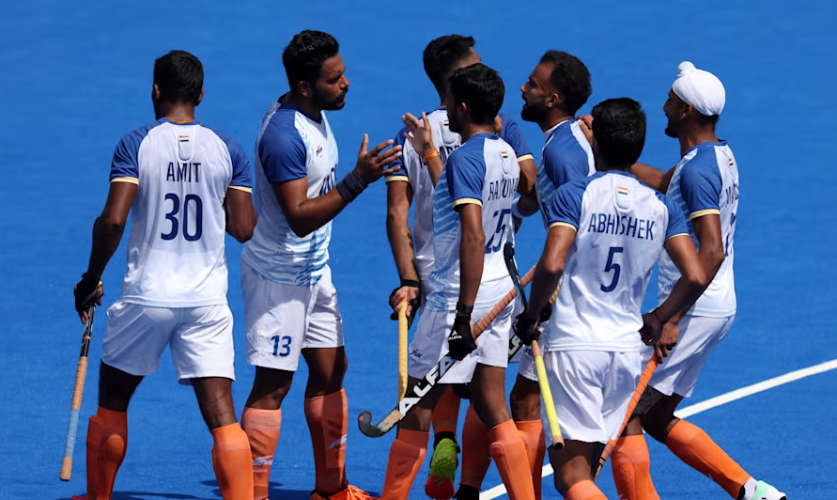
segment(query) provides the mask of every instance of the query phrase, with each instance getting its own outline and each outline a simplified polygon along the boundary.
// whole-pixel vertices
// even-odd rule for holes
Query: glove
[[[512,326],[514,332],[521,340],[526,345],[531,345],[532,342],[538,339],[540,332],[538,325],[542,324],[547,322],[551,316],[552,306],[548,303],[541,311],[537,321],[529,316],[525,312],[517,316]]]
[[[73,291],[74,295],[76,311],[81,314],[87,310],[91,306],[95,304],[101,305],[101,298],[103,295],[103,290],[101,286],[101,281],[96,277],[92,276],[85,272],[80,280],[75,286]]]
[[[449,355],[455,359],[461,360],[471,352],[477,348],[476,343],[471,330],[470,313],[473,307],[466,308],[457,304],[457,312],[452,330],[448,338]],[[466,312],[462,309],[468,309]]]

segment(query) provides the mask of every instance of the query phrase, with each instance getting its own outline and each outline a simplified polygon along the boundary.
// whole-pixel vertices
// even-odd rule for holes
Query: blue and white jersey
[[[572,181],[558,189],[546,208],[550,227],[561,225],[573,228],[577,233],[566,259],[562,284],[547,330],[546,349],[552,351],[570,350],[637,351],[644,347],[638,332],[642,325],[641,306],[652,270],[668,238],[686,234],[687,230],[683,216],[667,198],[640,182],[631,174],[619,171],[606,171],[583,179]]]
[[[309,199],[324,195],[335,187],[338,148],[325,114],[321,112],[318,120],[314,120],[290,103],[275,102],[264,117],[256,144],[255,163],[255,204],[258,220],[253,236],[242,252],[242,260],[252,267],[265,278],[287,284],[306,286],[316,284],[322,275],[329,258],[328,250],[331,234],[331,221],[303,237],[298,237],[292,230],[273,185],[303,178],[307,178],[307,195]]]
[[[412,232],[417,270],[421,281],[426,283],[433,269],[433,247],[432,243],[433,225],[432,195],[433,185],[421,155],[415,151],[405,135],[407,131],[406,127],[397,132],[394,144],[402,146],[402,157],[395,160],[389,167],[401,167],[396,171],[387,175],[386,182],[401,181],[409,183],[412,191],[414,207],[414,212]],[[450,154],[461,145],[461,136],[449,129],[446,108],[441,107],[427,114],[431,127],[433,144],[439,151],[443,164]],[[511,146],[518,161],[533,158],[519,126],[510,116],[500,113],[503,125],[500,136]]]
[[[545,208],[556,190],[562,185],[570,181],[592,175],[596,172],[593,152],[580,127],[578,121],[566,120],[557,124],[545,132],[545,141],[542,151],[541,159],[536,172],[536,192],[545,226],[547,225],[547,216]]]
[[[223,205],[229,187],[251,191],[252,181],[249,162],[241,146],[229,137],[197,122],[175,123],[163,118],[124,135],[116,147],[110,172],[110,182],[130,182],[139,185],[131,210],[131,230],[127,245],[127,271],[123,280],[122,301],[158,307],[194,307],[226,303],[228,280],[225,252],[226,217]]]
[[[699,250],[699,242],[695,235],[691,221],[704,215],[719,214],[725,257],[715,277],[687,314],[710,317],[727,317],[735,314],[737,306],[734,285],[733,263],[734,259],[734,238],[739,195],[739,178],[737,164],[730,148],[725,141],[701,143],[686,152],[676,166],[668,188],[667,195],[687,221],[688,231],[695,245]],[[678,269],[667,254],[661,257],[659,264],[659,280],[658,299],[663,302],[681,275]]]
[[[459,252],[461,235],[460,217],[455,207],[470,203],[482,206],[483,230],[486,238],[485,257],[481,282],[474,306],[478,308],[494,305],[499,296],[511,289],[511,282],[503,259],[502,250],[504,244],[512,238],[511,205],[519,182],[520,170],[511,146],[496,135],[477,134],[450,155],[433,193],[433,233],[434,267],[430,277],[431,290],[428,299],[428,308],[441,311],[454,309],[459,296],[460,272]]]

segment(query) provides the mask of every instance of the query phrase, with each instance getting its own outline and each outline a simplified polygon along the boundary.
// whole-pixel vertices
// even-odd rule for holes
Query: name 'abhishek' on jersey
[[[587,231],[591,232],[630,236],[639,239],[653,240],[655,236],[653,232],[655,221],[647,219],[634,217],[627,215],[621,215],[614,213],[608,214],[595,212],[591,214],[587,227]]]

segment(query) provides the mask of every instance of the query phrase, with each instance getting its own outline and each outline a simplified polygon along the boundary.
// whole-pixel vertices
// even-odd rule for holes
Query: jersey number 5
[[[616,255],[616,254],[624,252],[624,247],[610,247],[604,271],[606,273],[613,271],[612,279],[610,284],[606,286],[602,283],[599,288],[604,292],[611,292],[616,288],[620,276],[621,268],[620,264],[613,261]]]
[[[195,241],[200,239],[202,234],[202,202],[199,196],[192,194],[188,194],[184,197],[182,215],[179,222],[177,217],[180,207],[180,200],[177,194],[173,193],[169,193],[165,195],[164,199],[172,202],[171,210],[165,214],[165,218],[170,221],[170,231],[167,233],[161,233],[162,240],[171,240],[176,238],[179,232],[180,221],[182,221],[183,238],[188,241]],[[190,227],[189,218],[190,210],[194,212],[194,227]]]

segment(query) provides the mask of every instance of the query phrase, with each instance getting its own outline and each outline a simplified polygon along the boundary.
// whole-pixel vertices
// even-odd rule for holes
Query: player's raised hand
[[[408,129],[405,137],[409,140],[416,152],[423,156],[432,152],[435,148],[432,141],[432,130],[427,115],[423,112],[420,120],[410,113],[402,114],[402,121]]]
[[[88,308],[95,303],[97,305],[102,305],[101,298],[104,294],[102,282],[97,278],[92,277],[84,273],[81,280],[75,285],[73,292],[75,301],[75,308],[79,316],[82,323],[86,323],[88,318]]]
[[[579,126],[581,130],[588,142],[592,144],[593,134],[592,129],[593,119],[592,115],[580,115],[578,119]]]
[[[384,141],[371,150],[368,150],[368,134],[364,134],[359,153],[357,163],[355,169],[362,180],[366,184],[373,182],[384,175],[395,171],[396,169],[386,169],[386,166],[401,156],[401,146],[397,146],[387,149],[395,141],[391,140]]]

